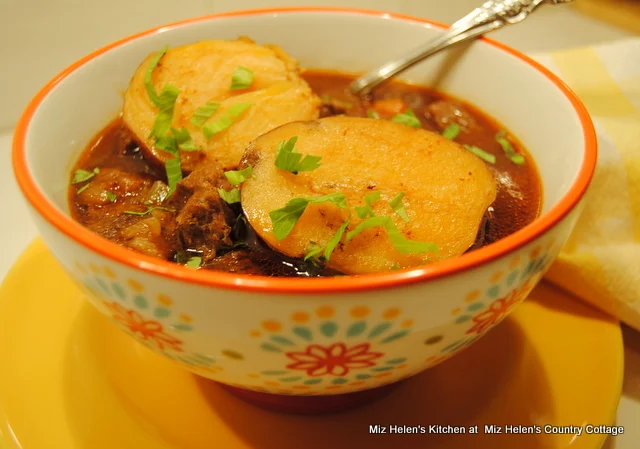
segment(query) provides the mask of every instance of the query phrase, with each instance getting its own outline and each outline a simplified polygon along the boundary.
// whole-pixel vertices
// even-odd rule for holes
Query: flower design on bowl
[[[168,350],[179,352],[183,352],[182,346],[183,342],[177,338],[165,332],[163,325],[157,321],[144,318],[142,315],[134,310],[127,309],[119,303],[104,301],[104,303],[110,311],[113,319],[123,325],[133,336],[139,340],[145,341],[151,344],[161,351]]]
[[[346,375],[353,369],[374,367],[377,364],[373,361],[385,355],[380,352],[372,352],[369,343],[361,343],[350,348],[344,343],[335,343],[327,347],[316,344],[309,345],[304,352],[289,352],[285,355],[295,362],[286,366],[292,370],[304,370],[308,376],[313,377],[325,375],[342,376]]]

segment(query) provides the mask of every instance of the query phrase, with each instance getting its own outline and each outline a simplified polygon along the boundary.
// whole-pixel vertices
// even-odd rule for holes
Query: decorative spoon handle
[[[530,14],[543,4],[555,4],[568,3],[574,0],[489,0],[453,24],[447,32],[400,59],[385,64],[369,72],[352,82],[350,89],[352,93],[359,95],[366,95],[377,85],[424,59],[452,45],[472,39],[505,26],[521,22]]]

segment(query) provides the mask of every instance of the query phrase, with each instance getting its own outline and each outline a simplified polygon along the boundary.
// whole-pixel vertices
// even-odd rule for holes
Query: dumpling
[[[312,121],[291,123],[280,127],[254,140],[247,149],[241,166],[253,165],[253,175],[241,185],[242,206],[249,222],[259,235],[274,249],[288,256],[302,258],[314,247],[325,247],[348,219],[349,223],[326,265],[346,274],[377,272],[420,265],[461,255],[474,243],[485,213],[496,197],[496,185],[491,173],[481,160],[458,144],[435,133],[384,120],[350,117],[331,117]],[[280,239],[276,237],[270,212],[282,208],[291,200],[297,198],[315,198],[334,193],[343,193],[347,207],[339,207],[332,203],[309,203],[288,235]],[[296,136],[295,152],[321,158],[319,168],[295,174],[276,167],[275,158],[279,145]],[[375,226],[361,232],[347,242],[347,235],[372,215],[390,220],[399,233],[392,242],[387,227]],[[398,246],[398,239],[412,242],[435,243],[437,251],[429,250],[411,254]],[[372,198],[369,215],[359,216],[355,207],[364,207],[367,194]],[[396,198],[394,207],[389,203]]]
[[[152,82],[158,93],[167,83],[177,87],[180,92],[175,104],[172,126],[177,129],[184,127],[188,130],[194,143],[201,151],[182,151],[182,163],[184,171],[192,171],[196,164],[205,158],[218,162],[221,168],[235,168],[239,162],[246,146],[258,136],[280,125],[297,120],[310,120],[318,117],[320,101],[301,77],[297,63],[277,47],[259,45],[246,38],[229,41],[220,40],[205,41],[170,49],[163,55],[152,74]],[[123,121],[143,150],[147,159],[160,165],[173,156],[156,148],[150,134],[159,109],[150,101],[144,82],[147,69],[156,54],[151,54],[137,69],[125,94],[123,112]],[[211,123],[225,117],[233,106],[242,103],[250,106],[235,118],[231,126],[207,138],[201,126],[194,126],[190,121],[196,110],[208,103],[218,103],[218,109],[206,122]],[[252,72],[253,78],[248,88],[231,90],[233,73],[240,68],[247,69]]]

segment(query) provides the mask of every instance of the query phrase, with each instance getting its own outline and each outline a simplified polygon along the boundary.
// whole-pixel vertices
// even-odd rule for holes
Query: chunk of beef
[[[214,258],[218,248],[232,246],[230,237],[235,215],[229,206],[219,197],[218,188],[231,189],[232,187],[226,180],[221,169],[213,163],[203,163],[188,176],[179,183],[170,204],[179,210],[176,220],[176,233],[184,249],[190,249],[202,252],[202,257],[205,264]]]
[[[261,264],[257,262],[249,250],[235,250],[222,255],[211,260],[204,268],[242,274],[264,275],[268,275]]]
[[[426,109],[427,113],[427,118],[436,123],[441,132],[450,124],[455,123],[461,126],[462,132],[471,133],[478,132],[481,130],[479,125],[473,116],[469,113],[461,106],[450,101],[440,100],[429,104]]]

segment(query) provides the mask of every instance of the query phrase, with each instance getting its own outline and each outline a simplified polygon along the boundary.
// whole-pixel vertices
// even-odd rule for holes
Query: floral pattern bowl
[[[289,397],[301,404],[334,404],[319,409],[336,409],[335,397],[369,398],[372,390],[398,381],[437,364],[472,344],[510,313],[531,291],[567,240],[579,212],[579,203],[591,179],[596,159],[595,134],[586,110],[569,89],[549,72],[516,51],[489,40],[478,41],[459,57],[439,86],[446,91],[480,105],[524,141],[538,165],[545,193],[541,218],[507,238],[460,257],[419,268],[372,275],[314,279],[283,279],[193,270],[132,252],[89,232],[70,218],[65,193],[71,163],[84,146],[121,109],[121,95],[140,60],[164,44],[179,45],[199,40],[249,35],[258,41],[281,45],[305,66],[359,72],[397,55],[407,43],[421,42],[443,31],[441,26],[425,20],[357,10],[313,9],[283,9],[250,11],[199,18],[151,30],[110,45],[78,61],[44,87],[27,108],[15,131],[13,160],[16,175],[44,239],[67,273],[82,287],[88,300],[140,343],[196,373],[226,385],[237,394],[275,408],[273,398]],[[427,61],[406,73],[408,80],[434,84],[443,64],[449,64],[446,53]],[[306,406],[286,407],[281,400],[276,408],[304,412]],[[518,92],[518,96],[500,96],[499,92]],[[383,42],[374,38],[381,34],[392,37]],[[375,53],[368,50],[377,41]]]

